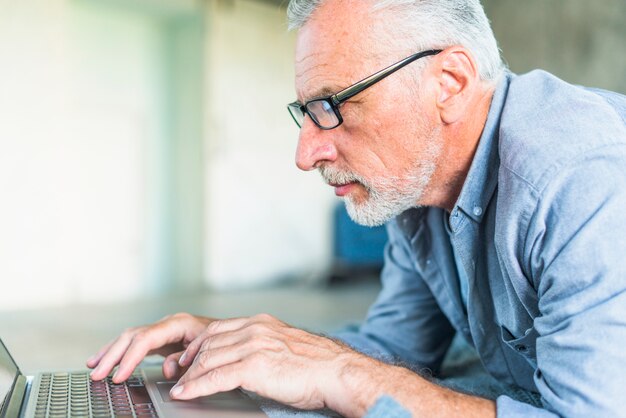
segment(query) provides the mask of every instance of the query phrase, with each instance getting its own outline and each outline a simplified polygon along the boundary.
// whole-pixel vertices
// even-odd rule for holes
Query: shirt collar
[[[510,80],[512,75],[507,72],[495,89],[485,125],[476,151],[467,176],[458,199],[452,213],[450,220],[452,224],[454,218],[458,218],[458,210],[462,211],[476,222],[481,222],[487,206],[496,188],[499,163],[499,154],[498,150],[500,117],[505,103]]]

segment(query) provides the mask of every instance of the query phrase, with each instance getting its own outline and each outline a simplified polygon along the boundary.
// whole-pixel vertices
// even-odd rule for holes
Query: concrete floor
[[[331,332],[349,324],[359,322],[363,319],[368,307],[374,300],[380,288],[377,280],[365,279],[361,281],[327,287],[313,287],[297,285],[255,291],[220,294],[208,293],[181,295],[107,305],[80,305],[48,309],[0,312],[0,336],[23,372],[30,373],[40,370],[67,369],[82,369],[87,358],[127,327],[154,322],[166,315],[182,311],[220,318],[252,315],[263,312],[271,314],[293,325],[316,332]]]

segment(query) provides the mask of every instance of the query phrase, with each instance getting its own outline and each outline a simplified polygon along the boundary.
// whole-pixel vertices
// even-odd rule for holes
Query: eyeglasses
[[[337,127],[344,121],[338,108],[341,104],[405,66],[421,58],[438,54],[443,50],[427,50],[412,55],[348,87],[333,95],[326,97],[314,99],[302,104],[296,101],[287,105],[289,111],[292,117],[300,129],[304,120],[304,116],[308,115],[315,124],[320,128],[324,130],[329,130]]]

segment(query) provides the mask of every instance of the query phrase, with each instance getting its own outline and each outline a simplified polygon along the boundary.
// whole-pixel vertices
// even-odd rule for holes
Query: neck
[[[468,107],[471,111],[467,116],[456,122],[443,127],[442,133],[444,145],[438,166],[434,174],[428,191],[430,196],[428,200],[432,202],[429,206],[434,206],[446,209],[448,213],[452,211],[459,197],[469,171],[485,125],[494,91],[494,88],[488,88],[472,101],[472,105]]]

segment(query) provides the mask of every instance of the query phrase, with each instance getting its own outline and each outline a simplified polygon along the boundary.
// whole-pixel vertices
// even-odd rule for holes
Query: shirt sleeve
[[[502,395],[497,398],[496,403],[497,418],[558,418],[558,415],[543,409],[538,408],[529,404],[514,400],[508,396]]]
[[[389,362],[400,362],[414,369],[429,369],[433,372],[437,372],[447,349],[454,335],[454,330],[440,309],[430,290],[414,266],[415,255],[412,254],[409,241],[404,235],[394,220],[387,227],[389,240],[385,250],[385,263],[381,275],[382,289],[375,303],[371,306],[364,322],[357,330],[342,332],[334,335],[357,350]]]
[[[533,323],[537,332],[535,384],[541,396],[545,412],[504,397],[498,400],[499,416],[516,416],[522,413],[527,417],[559,416],[576,417],[605,416],[626,416],[626,306],[626,148],[623,144],[592,151],[560,170],[541,192],[530,224],[526,247],[531,277],[538,294],[539,315]]]
[[[392,398],[388,396],[381,396],[371,408],[367,412],[364,418],[411,418],[411,413],[407,410],[401,405]]]

